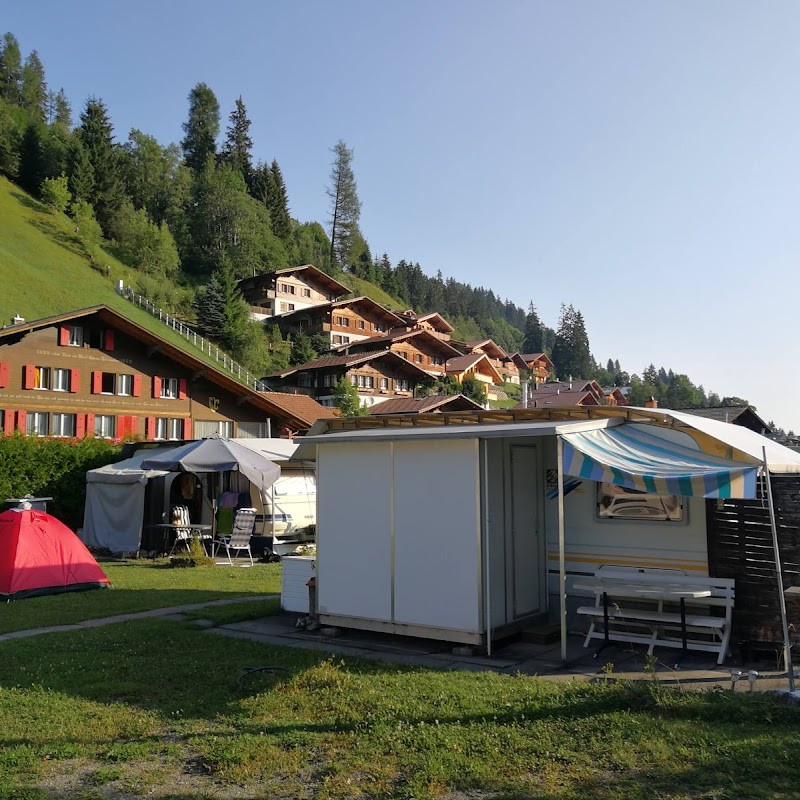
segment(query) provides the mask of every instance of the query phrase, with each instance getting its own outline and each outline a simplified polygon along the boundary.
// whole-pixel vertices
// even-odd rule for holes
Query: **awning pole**
[[[491,629],[490,558],[489,524],[488,457],[488,443],[485,439],[481,442],[483,449],[483,501],[484,507],[483,522],[485,542],[485,552],[484,571],[485,579],[484,583],[486,596],[485,601],[486,627],[486,643],[487,657],[492,655]]]
[[[782,574],[782,570],[773,497],[772,493],[770,475],[765,447],[763,447],[763,467],[766,480],[768,503],[775,559],[778,588],[785,652],[785,661],[790,692],[795,692],[795,684],[791,652],[791,643],[789,633]]]
[[[567,623],[566,590],[565,545],[564,504],[563,459],[563,443],[562,436],[557,436],[557,470],[558,492],[558,526],[559,548],[559,587],[560,609],[561,643],[561,653],[563,662],[567,660]]]

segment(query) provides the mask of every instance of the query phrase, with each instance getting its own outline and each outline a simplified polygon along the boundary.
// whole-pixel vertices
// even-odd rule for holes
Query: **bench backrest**
[[[688,575],[681,570],[659,569],[650,569],[609,565],[601,565],[595,572],[596,577],[602,579],[615,579],[653,585],[674,584],[680,584],[709,587],[713,593],[711,598],[704,598],[698,603],[708,603],[709,600],[720,599],[727,601],[732,605],[735,594],[735,579],[729,578],[719,578],[692,574]]]

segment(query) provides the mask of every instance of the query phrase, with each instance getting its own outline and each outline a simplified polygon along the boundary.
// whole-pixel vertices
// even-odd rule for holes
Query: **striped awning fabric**
[[[657,494],[714,498],[755,498],[758,465],[734,462],[692,449],[647,432],[641,424],[623,424],[610,428],[564,434],[564,472],[568,475],[594,481],[611,483],[640,491]]]

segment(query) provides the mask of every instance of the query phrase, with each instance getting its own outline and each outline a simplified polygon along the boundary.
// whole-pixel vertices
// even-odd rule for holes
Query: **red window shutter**
[[[92,371],[92,377],[91,394],[100,394],[102,391],[102,371]]]
[[[104,349],[107,351],[114,351],[114,329],[105,329],[104,332]]]
[[[59,331],[59,345],[64,346],[69,346],[70,336],[69,326],[60,326]]]
[[[162,380],[159,376],[154,376],[152,380],[152,398],[159,398],[161,395],[161,388]]]
[[[87,413],[85,417],[85,430],[88,435],[94,435],[95,431],[95,414],[91,413]]]
[[[35,365],[24,365],[24,374],[23,389],[33,389],[35,382]]]
[[[70,382],[70,393],[75,393],[79,392],[80,388],[80,371],[77,369],[71,369]]]
[[[179,400],[185,400],[187,395],[187,381],[184,377],[179,380]]]
[[[185,418],[183,421],[183,438],[188,440],[192,438],[192,420],[189,418]]]
[[[9,366],[7,362],[0,362],[0,388],[4,388],[8,387],[9,381]]]
[[[127,425],[126,434],[135,436],[138,435],[138,416],[132,415],[127,417]]]
[[[14,429],[14,422],[15,412],[11,410],[6,410],[4,413],[3,427],[3,431],[5,435],[9,436],[13,435]]]
[[[156,418],[153,416],[149,416],[145,418],[145,435],[146,439],[151,440],[155,438]]]
[[[127,416],[116,416],[115,434],[115,438],[122,439],[126,433]]]
[[[83,438],[86,433],[86,415],[82,414],[77,414],[76,419],[75,434],[76,438]]]
[[[16,426],[18,430],[22,433],[26,433],[27,421],[27,411],[21,410],[16,412]]]
[[[132,396],[137,397],[141,396],[141,375],[133,375],[133,383]]]

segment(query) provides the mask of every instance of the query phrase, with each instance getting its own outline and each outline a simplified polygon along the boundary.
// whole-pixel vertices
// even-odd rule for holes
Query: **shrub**
[[[49,207],[60,212],[65,212],[72,201],[72,197],[68,187],[68,179],[63,174],[59,177],[55,178],[46,178],[42,183],[40,191],[43,202]]]
[[[209,567],[214,565],[214,560],[207,555],[199,539],[194,537],[188,539],[189,546],[187,552],[170,557],[170,565],[174,568],[182,568]]]

